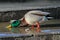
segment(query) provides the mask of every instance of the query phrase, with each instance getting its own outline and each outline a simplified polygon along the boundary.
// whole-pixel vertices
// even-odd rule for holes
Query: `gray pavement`
[[[15,3],[8,2],[2,3],[0,3],[0,11],[4,11],[17,10],[22,10],[31,9],[35,9],[48,8],[53,8],[60,7],[60,1],[33,1],[31,2],[19,3],[15,2]]]

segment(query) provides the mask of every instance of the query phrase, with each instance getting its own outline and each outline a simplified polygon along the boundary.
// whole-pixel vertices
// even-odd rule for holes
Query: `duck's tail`
[[[52,17],[47,17],[48,20],[55,19]]]

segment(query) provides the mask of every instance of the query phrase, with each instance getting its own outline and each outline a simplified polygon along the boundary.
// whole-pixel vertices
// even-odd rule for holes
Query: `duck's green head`
[[[13,27],[18,27],[20,25],[20,21],[18,20],[17,20],[11,23],[12,28]]]
[[[15,21],[12,20],[11,24],[8,26],[6,27],[9,29],[14,28],[19,26],[21,22],[20,20],[13,20]]]

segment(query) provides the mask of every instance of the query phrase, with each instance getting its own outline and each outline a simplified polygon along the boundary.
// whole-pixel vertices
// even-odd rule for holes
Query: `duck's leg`
[[[34,30],[34,25],[32,25],[31,29]]]
[[[37,27],[36,31],[39,32],[41,31],[40,27],[40,23],[38,22],[36,22]]]

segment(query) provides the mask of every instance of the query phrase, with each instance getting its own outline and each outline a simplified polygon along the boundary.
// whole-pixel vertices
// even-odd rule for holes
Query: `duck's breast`
[[[37,21],[38,21],[42,20],[42,16],[33,15],[29,14],[31,15],[25,15],[25,19],[28,24],[33,25],[34,24],[35,25]]]

